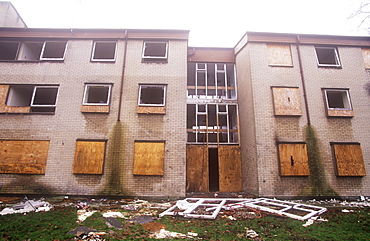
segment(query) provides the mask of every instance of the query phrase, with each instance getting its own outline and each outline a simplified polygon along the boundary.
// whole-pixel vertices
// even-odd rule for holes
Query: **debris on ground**
[[[74,240],[80,240],[97,241],[101,241],[105,240],[104,237],[107,233],[98,231],[85,226],[81,226],[77,228],[67,233],[75,236]]]
[[[197,233],[189,232],[187,233],[189,234],[184,234],[175,232],[171,232],[164,229],[162,229],[158,231],[151,234],[150,235],[149,237],[151,238],[162,239],[173,238],[192,239],[197,237],[198,235]]]
[[[98,211],[95,210],[91,211],[83,210],[77,210],[77,212],[78,218],[77,223],[81,223],[86,220],[86,219],[92,215],[96,212]]]
[[[49,203],[44,201],[40,201],[28,200],[24,202],[21,202],[20,204],[5,208],[0,212],[0,215],[4,215],[18,213],[36,212],[43,211],[49,211],[49,210],[54,207]]]
[[[236,210],[240,208],[249,208],[253,210],[259,210],[292,218],[300,220],[306,220],[310,218],[321,214],[327,210],[326,208],[286,201],[282,201],[275,199],[260,198],[256,199],[244,199],[240,198],[236,199],[218,198],[185,198],[187,199],[177,201],[175,205],[158,215],[162,218],[164,215],[181,216],[189,218],[215,219],[221,210]]]
[[[251,229],[247,229],[246,227],[246,237],[249,238],[253,238],[251,239],[258,237],[259,235],[258,233]]]
[[[308,219],[306,223],[301,226],[307,227],[311,225],[316,222],[326,222],[329,220],[325,219],[324,219],[320,217],[315,216],[317,217],[312,217],[309,219]]]

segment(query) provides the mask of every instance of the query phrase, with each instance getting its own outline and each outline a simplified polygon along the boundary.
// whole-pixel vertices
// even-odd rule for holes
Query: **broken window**
[[[58,86],[45,86],[23,85],[9,85],[8,96],[6,103],[7,106],[18,107],[31,107],[29,112],[54,112],[55,110],[56,103],[58,92]]]
[[[278,116],[301,116],[302,114],[301,106],[300,93],[298,88],[294,87],[272,87],[273,97],[275,115]]]
[[[78,140],[76,143],[76,147],[73,166],[73,173],[78,174],[103,174],[103,166],[104,162],[105,152],[106,141],[82,140]]]
[[[361,147],[359,143],[331,143],[333,149],[336,166],[337,176],[366,176],[365,166]]]
[[[92,84],[86,84],[85,87],[83,102],[84,105],[109,105],[111,85],[106,85],[100,84],[102,85]]]
[[[19,54],[17,59],[20,60],[30,61],[43,60],[62,60],[64,59],[67,42],[65,41],[26,41],[21,43]]]
[[[237,108],[236,104],[187,104],[187,132],[188,136],[187,141],[190,143],[209,143],[213,144],[220,143],[229,144],[234,143],[238,143],[238,119]]]
[[[168,55],[168,42],[163,42],[146,41],[144,44],[142,57],[144,61],[162,61],[167,59]]]
[[[114,41],[96,41],[95,43],[94,41],[93,51],[91,60],[94,61],[115,61],[116,51],[116,42]]]
[[[188,66],[187,94],[188,98],[201,99],[236,99],[236,89],[234,69],[234,64],[216,63],[189,63]]]
[[[165,106],[165,101],[166,85],[140,85],[139,90],[139,96],[138,105],[141,106]]]
[[[280,173],[281,176],[306,176],[310,174],[308,162],[307,147],[306,143],[279,143],[278,146],[279,153]]]
[[[163,176],[164,172],[164,164],[165,142],[161,141],[157,142],[135,141],[134,148],[134,162],[133,175],[156,175]]]
[[[268,58],[268,64],[271,66],[293,66],[293,63],[292,58],[290,45],[281,45],[271,44],[267,44]]]
[[[3,173],[30,174],[45,174],[45,169],[48,155],[49,141],[40,141],[0,140],[0,172]]]
[[[19,42],[2,42],[1,40],[0,45],[0,60],[16,60],[18,52],[19,46]]]
[[[353,116],[353,112],[349,94],[349,91],[346,89],[324,89],[324,93],[326,102],[327,112],[328,116],[347,116],[351,117]]]
[[[328,67],[339,67],[340,65],[340,63],[338,53],[336,48],[332,47],[315,47],[316,54],[317,60],[319,66]]]

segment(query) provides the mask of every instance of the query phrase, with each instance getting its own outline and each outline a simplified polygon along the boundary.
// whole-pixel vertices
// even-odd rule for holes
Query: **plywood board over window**
[[[302,114],[300,95],[299,88],[297,87],[272,87],[273,98],[275,115],[278,116],[301,116]]]
[[[164,173],[164,150],[165,142],[156,142],[136,141],[134,145],[134,162],[133,175],[157,175],[162,176]]]
[[[103,174],[103,166],[105,153],[105,149],[106,141],[92,141],[87,140],[87,141],[76,141],[76,147],[73,168],[73,173],[78,174]]]
[[[362,53],[364,61],[365,69],[370,69],[370,48],[363,48],[362,51]]]
[[[240,151],[240,146],[219,146],[218,150],[219,168],[219,190],[222,192],[237,192],[242,190],[242,179]]]
[[[339,176],[366,176],[366,171],[363,158],[362,151],[360,144],[355,143],[353,144],[340,144],[334,143],[332,145],[334,152],[336,167],[338,177]]]
[[[269,65],[272,66],[286,66],[290,67],[293,66],[292,56],[291,51],[290,45],[267,44],[267,48]]]
[[[306,144],[302,143],[278,143],[279,152],[280,172],[281,176],[307,176],[310,174],[308,162],[307,148]]]
[[[208,155],[208,146],[187,146],[187,150],[186,157],[187,161],[186,168],[186,192],[209,192],[209,178]]]
[[[49,141],[30,141],[8,140],[0,140],[0,173],[32,174],[44,174],[48,155]]]

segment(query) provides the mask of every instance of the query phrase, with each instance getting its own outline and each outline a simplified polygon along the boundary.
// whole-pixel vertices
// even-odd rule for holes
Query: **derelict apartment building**
[[[0,171],[1,194],[18,194],[118,195],[123,196],[185,196],[187,192],[237,192],[242,191],[261,196],[345,196],[370,195],[370,181],[366,173],[370,164],[369,98],[370,37],[356,37],[257,33],[249,32],[232,48],[188,48],[188,31],[182,30],[70,29],[30,29],[21,21],[13,21],[11,25],[3,25],[0,32]],[[1,3],[1,7],[11,5],[6,18],[12,18],[11,4]]]

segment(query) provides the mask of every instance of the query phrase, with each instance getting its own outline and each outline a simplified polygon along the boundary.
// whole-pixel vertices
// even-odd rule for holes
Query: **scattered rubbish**
[[[131,219],[128,219],[127,221],[143,224],[151,222],[155,220],[155,218],[151,216],[147,216],[143,215],[144,216],[137,216]]]
[[[259,236],[259,234],[253,230],[251,229],[246,229],[246,237],[249,238],[255,238]]]
[[[98,231],[85,226],[80,226],[69,232],[67,234],[76,236],[78,241],[79,240],[97,241],[101,241],[105,240],[104,237],[107,233]]]
[[[203,198],[186,198],[188,199],[177,201],[176,205],[175,205],[160,214],[159,217],[163,217],[164,215],[181,216],[189,218],[215,219],[221,210],[221,209],[228,210],[237,210],[235,209],[246,207],[259,210],[276,214],[300,220],[306,220],[314,216],[320,215],[328,209],[316,206],[315,206],[273,199],[262,198],[256,199],[234,199],[212,198],[207,199]]]
[[[78,218],[77,223],[81,223],[87,218],[94,214],[94,213],[98,211],[94,210],[92,211],[82,210],[77,210],[77,212]]]
[[[75,206],[79,209],[85,210],[89,208],[91,206],[86,202],[80,202]]]
[[[119,218],[124,218],[126,217],[122,214],[124,213],[118,212],[106,211],[108,212],[104,212],[103,215],[102,213],[103,217],[108,218],[108,217]]]
[[[344,209],[342,211],[343,213],[347,213],[354,212],[354,210],[350,210]]]
[[[18,213],[25,213],[34,211],[35,212],[44,211],[48,211],[53,207],[50,203],[42,201],[38,201],[28,200],[23,203],[22,201],[20,204],[12,206],[13,207],[8,208],[4,208],[0,213],[0,215],[4,215]]]
[[[311,225],[315,222],[326,222],[329,220],[325,219],[324,219],[320,217],[310,217],[312,218],[308,219],[306,223],[301,226],[307,227]]]
[[[108,227],[113,228],[120,229],[118,230],[122,229],[123,226],[121,222],[119,222],[116,218],[112,217],[103,217],[100,219],[104,219],[105,220]]]
[[[162,230],[153,233],[148,237],[153,238],[159,239],[174,238],[186,238],[191,239],[197,237],[197,234],[192,232],[187,233],[189,234],[184,234],[175,232],[171,232],[164,229],[160,229]]]

